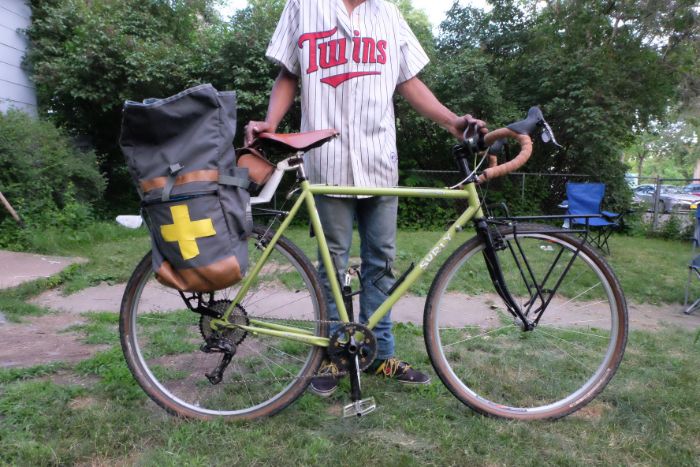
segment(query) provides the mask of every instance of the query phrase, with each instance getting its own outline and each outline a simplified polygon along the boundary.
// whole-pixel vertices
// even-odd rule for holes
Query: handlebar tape
[[[485,144],[490,145],[503,138],[511,138],[515,139],[519,142],[521,149],[519,154],[513,159],[498,166],[496,154],[489,154],[489,166],[478,178],[477,183],[482,183],[487,180],[500,177],[516,170],[526,163],[530,157],[532,152],[532,141],[528,134],[521,134],[509,128],[500,128],[485,135],[484,140]]]

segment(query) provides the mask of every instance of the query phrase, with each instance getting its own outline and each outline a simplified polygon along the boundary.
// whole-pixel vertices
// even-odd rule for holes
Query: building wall
[[[31,10],[24,0],[0,0],[0,111],[4,111],[11,107],[23,109],[32,114],[37,115],[37,105],[35,89],[27,74],[21,67],[22,62],[27,46],[27,40],[17,29],[27,29],[30,23]]]

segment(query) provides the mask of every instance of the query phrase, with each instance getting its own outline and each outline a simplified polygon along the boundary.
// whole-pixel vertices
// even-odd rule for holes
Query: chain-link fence
[[[635,177],[636,186],[633,187],[633,196],[632,201],[634,206],[643,213],[644,220],[652,225],[652,230],[657,230],[669,222],[677,222],[681,228],[685,228],[694,223],[694,217],[700,201],[700,179],[645,177]]]

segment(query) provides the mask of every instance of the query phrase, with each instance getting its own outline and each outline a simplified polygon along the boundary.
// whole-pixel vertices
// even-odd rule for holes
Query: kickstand
[[[353,403],[361,400],[361,391],[360,372],[358,364],[358,357],[356,354],[355,357],[351,359],[350,372],[351,399]],[[351,341],[354,341],[354,336],[351,336]],[[354,345],[354,342],[351,342],[351,345]]]

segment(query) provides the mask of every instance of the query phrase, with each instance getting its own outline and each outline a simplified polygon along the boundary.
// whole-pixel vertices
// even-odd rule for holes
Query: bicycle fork
[[[496,291],[505,303],[508,310],[513,316],[519,320],[524,331],[532,331],[536,325],[525,316],[508,289],[496,252],[496,247],[485,219],[480,219],[476,221],[476,230],[477,234],[483,241],[485,245],[483,254],[490,277]]]

